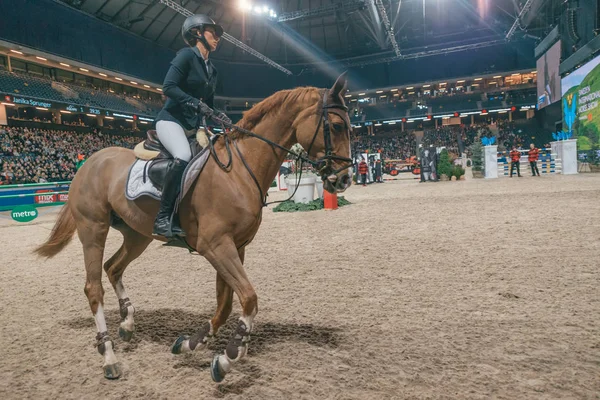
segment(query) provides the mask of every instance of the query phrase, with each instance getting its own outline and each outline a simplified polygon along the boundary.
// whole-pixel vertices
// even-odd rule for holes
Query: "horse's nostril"
[[[344,185],[348,185],[350,181],[350,179],[349,175],[344,175],[341,180]]]

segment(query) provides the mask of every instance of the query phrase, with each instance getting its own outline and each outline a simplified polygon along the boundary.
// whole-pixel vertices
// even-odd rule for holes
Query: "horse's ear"
[[[333,86],[330,90],[331,95],[335,98],[339,97],[343,97],[341,95],[345,92],[347,84],[347,71],[345,71],[339,76]]]

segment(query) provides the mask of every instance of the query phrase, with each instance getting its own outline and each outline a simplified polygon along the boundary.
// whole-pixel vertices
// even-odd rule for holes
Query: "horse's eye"
[[[334,130],[338,131],[342,131],[344,128],[344,124],[342,123],[334,123],[332,124],[334,129]]]

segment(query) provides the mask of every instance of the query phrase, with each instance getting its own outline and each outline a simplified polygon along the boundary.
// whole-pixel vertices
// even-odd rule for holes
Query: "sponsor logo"
[[[18,206],[14,208],[11,212],[12,219],[18,222],[29,222],[35,219],[38,215],[38,211],[34,207],[26,205]]]
[[[54,190],[50,190],[46,189],[47,190],[38,190],[34,193],[39,193],[42,195],[34,196],[34,202],[37,204],[47,204],[54,203],[58,200],[56,200],[56,196],[55,194],[51,194],[43,195],[43,193],[52,192]]]

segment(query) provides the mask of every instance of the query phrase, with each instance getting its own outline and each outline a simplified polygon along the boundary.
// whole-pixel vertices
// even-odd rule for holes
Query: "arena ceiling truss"
[[[184,46],[180,31],[186,12],[207,14],[222,25],[230,37],[214,57],[230,62],[253,63],[265,62],[286,73],[285,66],[339,62],[345,65],[366,65],[376,62],[383,62],[495,45],[510,38],[517,41],[523,38],[522,32],[536,39],[551,28],[551,23],[540,15],[539,22],[528,12],[527,30],[520,22],[528,11],[516,0],[312,0],[249,0],[245,3],[241,0],[61,0],[66,4],[163,46],[176,50]],[[526,1],[528,9],[534,3],[541,4],[546,0]],[[250,8],[244,10],[241,4],[253,3]],[[270,12],[260,12],[262,7]]]

